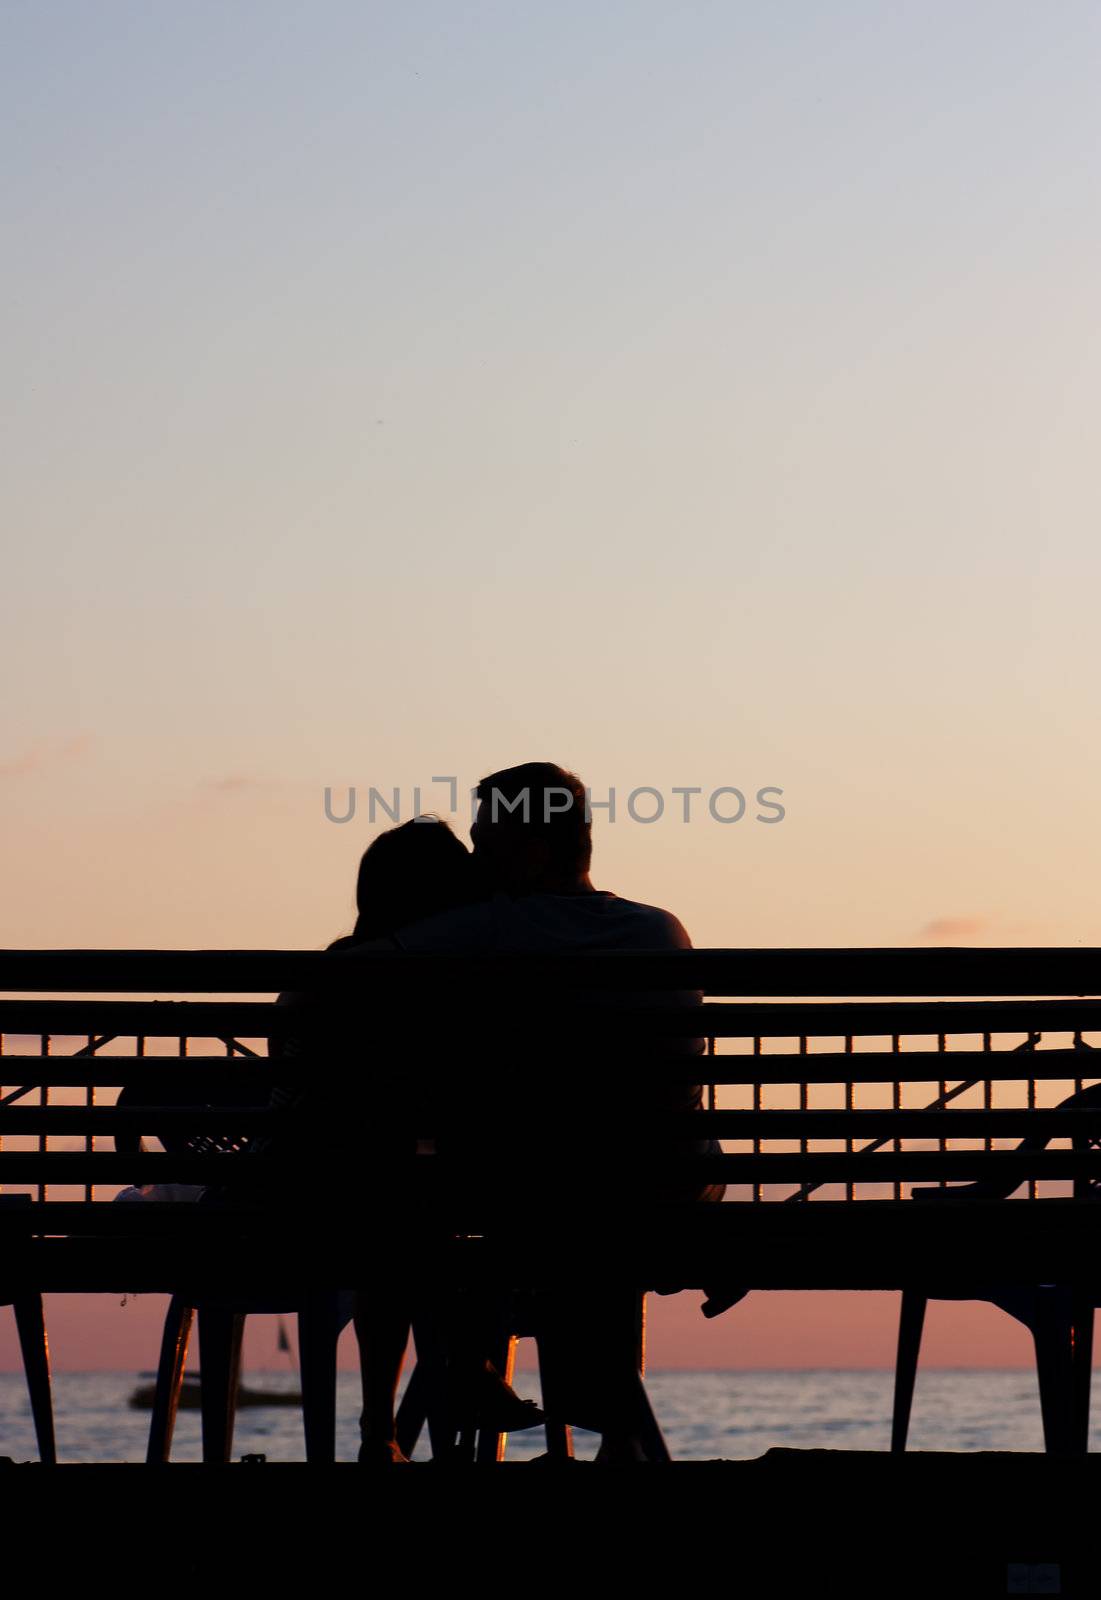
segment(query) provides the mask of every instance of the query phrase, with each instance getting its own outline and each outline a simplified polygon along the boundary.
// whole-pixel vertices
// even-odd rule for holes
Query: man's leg
[[[602,1434],[599,1460],[645,1460],[642,1438],[638,1370],[639,1292],[630,1288],[598,1288],[573,1297],[561,1292],[538,1295],[536,1306],[537,1328],[544,1385],[543,1408],[553,1419]]]

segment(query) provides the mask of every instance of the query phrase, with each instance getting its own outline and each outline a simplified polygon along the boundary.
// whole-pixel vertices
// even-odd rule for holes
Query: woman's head
[[[394,930],[475,898],[472,856],[445,821],[425,816],[381,833],[366,850],[360,862],[356,893],[358,916],[354,937],[361,940],[383,936]]]

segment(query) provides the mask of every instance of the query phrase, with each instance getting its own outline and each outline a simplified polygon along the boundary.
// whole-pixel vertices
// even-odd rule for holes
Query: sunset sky
[[[723,0],[402,1],[2,0],[3,236],[4,725],[0,753],[1,946],[319,946],[348,928],[370,785],[448,814],[445,774],[465,790],[485,772],[531,758],[561,761],[620,809],[596,821],[595,883],[675,910],[698,945],[1101,944],[1101,903],[1093,873],[1101,753],[1095,747],[1100,496],[1094,436],[1101,401],[1100,10],[1085,0],[794,1],[782,7]],[[890,1364],[893,1297],[760,1296],[711,1327],[685,1296],[655,1313],[654,1359],[693,1364]],[[57,1304],[54,1355],[68,1367],[152,1360],[154,1306]],[[1018,1331],[990,1309],[940,1307],[926,1348],[946,1363],[1028,1358]],[[746,816],[726,825],[707,815],[706,795],[723,786],[746,792]],[[658,823],[631,821],[625,797],[642,785],[667,797]],[[352,784],[364,810],[344,826],[325,818],[324,789],[340,807]],[[761,787],[782,789],[783,821],[754,821]],[[685,824],[674,787],[704,790]],[[4,1311],[0,1362],[17,1359]]]

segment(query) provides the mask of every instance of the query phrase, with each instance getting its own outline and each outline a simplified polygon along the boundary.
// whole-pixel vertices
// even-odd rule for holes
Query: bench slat
[[[1101,1182],[1101,1151],[1047,1150],[1023,1153],[1008,1151],[880,1151],[868,1155],[857,1152],[780,1152],[663,1158],[662,1170],[695,1181],[758,1184],[919,1181],[995,1179],[1001,1174],[1057,1180],[1081,1177]],[[244,1186],[273,1182],[299,1188],[304,1184],[332,1182],[332,1159],[323,1152],[298,1152],[292,1157],[268,1155],[146,1153],[129,1156],[102,1151],[0,1151],[0,1182],[98,1185],[173,1182]],[[473,1179],[486,1171],[484,1162],[463,1163],[441,1157],[386,1160],[380,1156],[371,1163],[372,1178],[398,1178],[404,1171],[418,1182],[458,1183],[464,1171]],[[495,1157],[492,1182],[506,1185],[511,1175],[530,1182],[563,1183],[563,1154],[550,1159],[535,1151]],[[638,1152],[601,1154],[599,1182],[639,1180]],[[568,1154],[572,1170],[584,1156],[581,1140]],[[431,1174],[432,1163],[439,1162],[437,1178]]]
[[[1101,994],[1101,949],[1080,947],[895,949],[876,948],[726,949],[650,952],[611,951],[541,955],[423,955],[271,950],[0,950],[0,989],[8,991],[55,990],[185,993],[276,993],[283,990],[357,989],[367,981],[380,983],[385,993],[395,985],[498,983],[504,966],[532,981],[591,987],[698,988],[717,996],[903,996],[910,995]],[[365,961],[375,976],[364,979]]]

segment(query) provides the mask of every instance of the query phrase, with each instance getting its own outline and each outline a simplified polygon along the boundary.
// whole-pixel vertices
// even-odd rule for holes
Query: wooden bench
[[[279,1130],[278,1114],[251,1104],[273,1081],[266,1043],[286,1022],[272,995],[293,989],[405,1019],[411,1060],[477,1076],[478,1065],[452,1065],[459,1033],[468,1055],[504,1015],[525,1020],[533,1050],[549,1025],[579,1008],[578,1047],[542,1104],[548,1126],[597,1082],[619,1085],[613,1116],[588,1130],[606,1183],[599,1204],[560,1162],[530,1149],[501,1108],[501,1143],[491,1182],[471,1183],[460,1152],[395,1160],[392,1174],[418,1242],[418,1269],[444,1282],[575,1289],[614,1277],[625,1286],[743,1284],[756,1289],[896,1289],[933,1282],[966,1292],[980,1264],[985,1282],[1056,1282],[1092,1294],[1101,1111],[1056,1108],[1072,1089],[1101,1078],[1101,1001],[1090,994],[1101,966],[1097,950],[705,950],[692,952],[485,958],[285,952],[6,952],[0,958],[4,1090],[0,1094],[0,1183],[27,1199],[0,1205],[3,1298],[46,1292],[174,1291],[190,1280],[214,1290],[260,1292],[276,1281],[302,1296],[355,1283],[367,1257],[399,1266],[413,1234],[398,1227],[400,1208],[351,1220],[324,1200],[332,1164],[322,1147],[252,1156],[182,1152],[119,1156],[115,1137],[152,1132],[149,1115],[112,1105],[120,1084],[154,1087],[183,1058],[196,1095],[241,1096],[233,1114],[188,1106],[158,1111],[158,1126],[199,1136]],[[719,1207],[654,1201],[632,1188],[666,1141],[700,1134],[722,1138],[724,1156],[664,1158],[689,1181],[725,1181],[728,1201]],[[106,1205],[120,1184],[166,1181],[210,1184],[228,1192],[212,1205]],[[909,1200],[910,1185],[981,1180],[1019,1185],[1013,1202],[964,1198],[929,1207]],[[357,1059],[279,1062],[278,1082],[326,1083],[335,1095],[363,1066]],[[645,1112],[647,1085],[708,1084],[705,1110],[665,1116]],[[706,1038],[705,1059],[687,1058],[677,1040]],[[249,1193],[262,1179],[266,1194],[298,1197],[277,1208]],[[690,989],[703,991],[702,1006],[664,1002]],[[1047,1148],[1012,1153],[1024,1136],[1049,1139]],[[525,1047],[517,1040],[515,1073],[523,1074]]]

